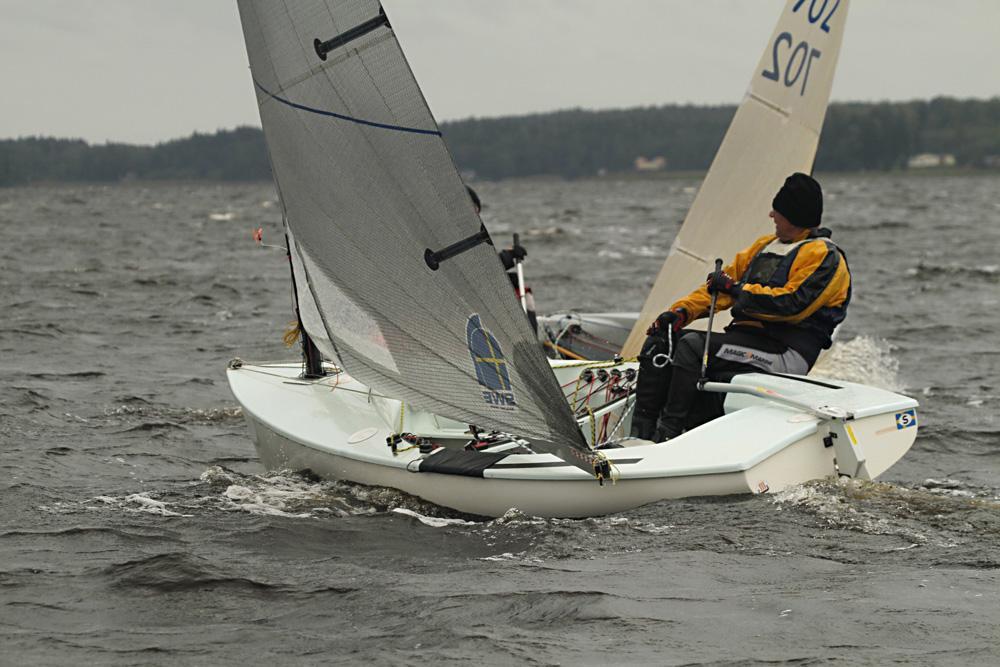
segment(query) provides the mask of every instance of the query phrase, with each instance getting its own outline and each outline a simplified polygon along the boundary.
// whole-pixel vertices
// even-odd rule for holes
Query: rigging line
[[[586,345],[608,352],[617,352],[620,348],[614,345],[610,342],[587,333],[584,330],[575,336]]]
[[[330,117],[376,128],[419,134],[436,136],[441,137],[442,133],[438,130],[431,130],[394,125],[361,119],[300,104],[274,94],[262,86],[255,78],[254,85],[266,95],[279,102],[293,108],[324,116]]]
[[[611,414],[612,413],[608,412],[603,415],[602,420],[601,426],[597,442],[603,442],[606,437],[607,429],[607,425],[610,419]]]
[[[578,361],[569,361],[559,364],[558,368],[562,368],[581,367],[588,366],[592,368],[609,368],[628,363],[634,363],[638,362],[638,357],[631,357],[627,358],[621,358],[606,360],[593,360],[581,359]]]
[[[560,332],[551,342],[553,346],[558,346],[559,341],[566,333],[574,323],[572,319],[576,314],[570,313],[567,318],[567,323]],[[582,318],[576,316],[580,321],[582,325]]]
[[[585,357],[581,356],[566,348],[560,346],[549,341],[544,341],[543,346],[550,348],[562,355],[569,358],[581,361],[585,363],[590,362]]]
[[[620,414],[620,416],[610,434],[606,436],[606,441],[612,440],[620,427],[621,427],[629,413],[632,411],[635,405],[635,401],[629,402],[627,398],[631,395],[627,393],[625,397],[625,405]]]

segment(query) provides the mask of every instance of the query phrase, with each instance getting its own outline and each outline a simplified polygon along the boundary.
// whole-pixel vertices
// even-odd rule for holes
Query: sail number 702
[[[817,8],[820,0],[809,0],[809,7],[807,11],[807,15],[809,23],[814,24],[821,19],[829,4],[829,0],[822,0],[822,4]],[[830,33],[830,27],[829,22],[841,3],[841,0],[836,0],[835,4],[833,4],[832,8],[823,20],[820,27],[825,32]],[[805,4],[806,0],[800,0],[793,6],[792,13],[797,12]]]
[[[786,41],[790,48],[793,43],[793,38],[790,32],[784,32],[779,34],[774,43],[772,52],[773,62],[771,69],[766,69],[761,73],[764,78],[775,81],[782,81],[786,87],[793,87],[801,77],[802,81],[800,92],[800,96],[804,95],[808,80],[812,62],[821,57],[821,52],[815,48],[810,48],[809,44],[805,41],[800,42],[792,51],[785,64],[784,75],[781,74],[781,66],[779,60],[779,46]]]

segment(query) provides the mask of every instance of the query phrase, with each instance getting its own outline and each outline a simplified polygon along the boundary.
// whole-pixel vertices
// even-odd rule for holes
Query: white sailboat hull
[[[243,410],[262,463],[268,469],[310,470],[319,477],[394,488],[443,506],[471,514],[499,517],[513,507],[527,514],[546,517],[586,517],[618,512],[665,499],[698,496],[714,496],[777,491],[809,480],[838,475],[835,448],[823,444],[829,433],[824,421],[803,412],[752,397],[729,396],[726,415],[669,442],[604,450],[615,466],[617,480],[600,486],[594,478],[548,454],[513,454],[473,476],[417,470],[425,456],[415,449],[393,454],[385,439],[398,430],[399,402],[379,396],[345,374],[315,382],[300,380],[300,364],[240,365],[229,370],[230,385]],[[836,390],[755,374],[741,377],[747,382],[764,381],[787,392],[802,384],[801,396],[823,399],[819,394],[835,394],[859,416],[851,422],[857,450],[866,452],[865,476],[876,477],[907,452],[916,435],[916,425],[898,429],[898,414],[917,407],[912,399],[860,385],[848,385]],[[407,408],[402,429],[460,449],[465,426]],[[579,373],[579,367],[554,365],[558,376]]]

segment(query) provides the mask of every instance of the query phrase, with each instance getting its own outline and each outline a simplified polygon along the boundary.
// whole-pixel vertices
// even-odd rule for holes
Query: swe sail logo
[[[512,389],[506,360],[498,341],[482,324],[478,314],[473,314],[467,320],[467,344],[474,366],[479,384],[488,390],[481,393],[484,401],[488,406],[511,410],[517,407]]]

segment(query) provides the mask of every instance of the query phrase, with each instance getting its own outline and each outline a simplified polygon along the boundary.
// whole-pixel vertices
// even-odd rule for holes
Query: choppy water
[[[249,231],[261,224],[267,241],[280,243],[280,220],[271,185],[66,187],[0,189],[0,664],[439,663],[815,664],[828,663],[996,664],[1000,651],[1000,267],[1000,179],[994,176],[941,178],[851,176],[826,178],[828,223],[852,260],[856,294],[843,335],[823,372],[906,391],[922,401],[922,429],[914,449],[878,483],[820,482],[765,496],[664,502],[616,516],[590,520],[538,520],[513,513],[494,521],[473,521],[393,492],[263,472],[223,376],[226,360],[285,358],[280,334],[291,316],[286,262],[280,252],[255,248]],[[526,269],[543,310],[637,308],[694,195],[696,180],[480,184],[494,236],[520,231],[530,254]]]

